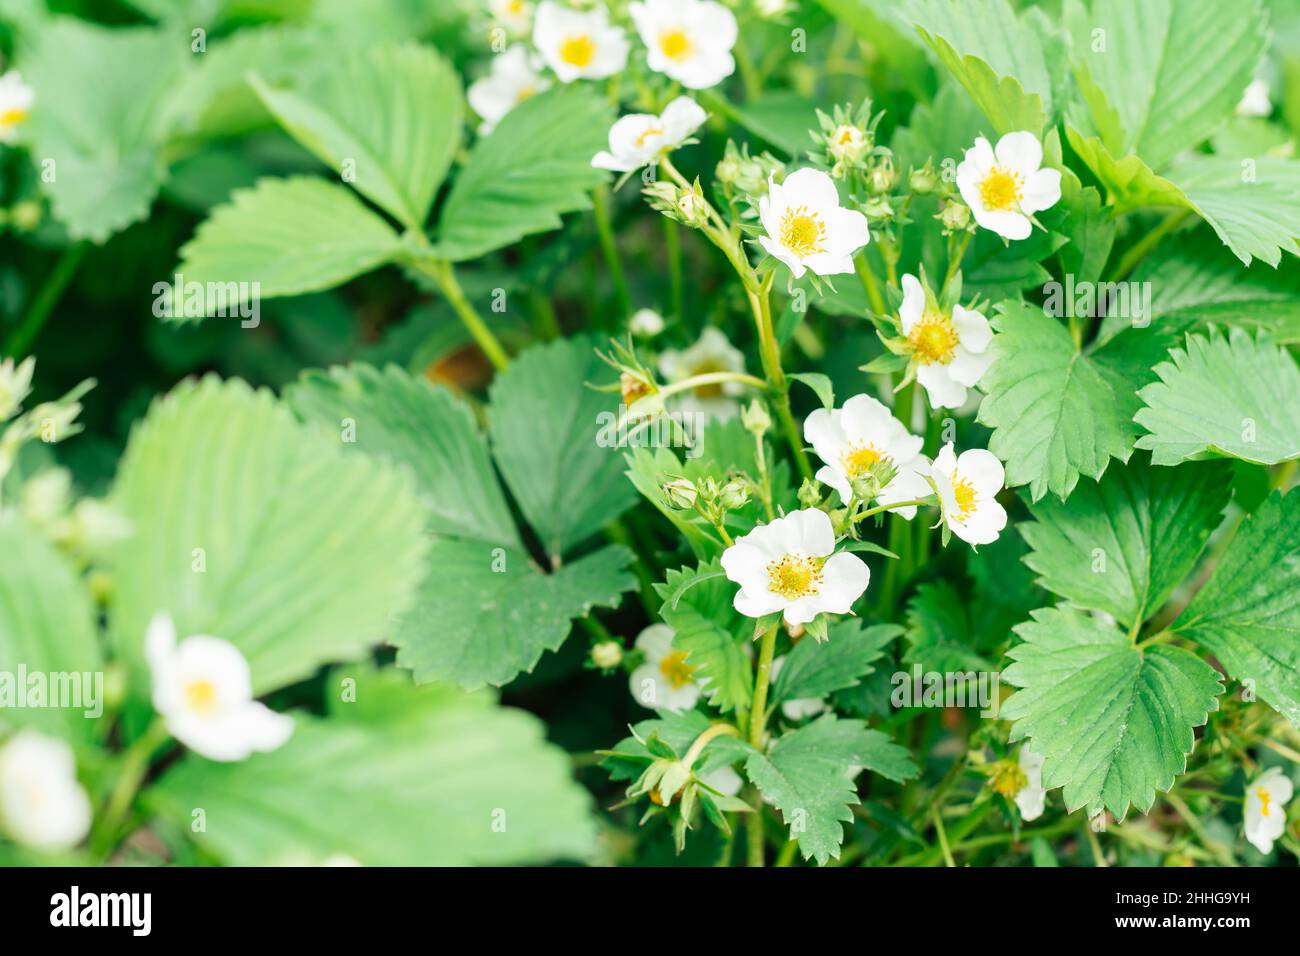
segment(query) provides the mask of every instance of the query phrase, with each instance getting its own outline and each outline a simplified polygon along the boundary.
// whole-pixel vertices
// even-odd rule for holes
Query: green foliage
[[[888,645],[903,632],[897,625],[887,624],[864,626],[859,618],[845,618],[833,622],[828,629],[828,640],[822,644],[809,640],[801,640],[789,653],[771,689],[771,704],[775,706],[786,700],[824,697],[835,692],[855,687],[875,669],[874,664],[883,656]]]
[[[687,663],[697,669],[696,681],[708,680],[703,690],[709,703],[725,713],[738,708],[747,709],[752,698],[753,678],[750,662],[743,649],[743,644],[753,633],[752,623],[735,611],[732,602],[734,587],[725,578],[718,562],[714,561],[693,570],[689,568],[667,572],[664,584],[655,587],[664,602],[659,612],[663,622],[674,628],[673,648],[687,653]]]

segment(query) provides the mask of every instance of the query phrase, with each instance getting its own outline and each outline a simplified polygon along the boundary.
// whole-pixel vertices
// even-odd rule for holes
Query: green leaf
[[[394,259],[401,248],[397,232],[344,188],[315,178],[295,177],[286,179],[262,179],[253,188],[235,191],[230,203],[216,208],[181,251],[182,261],[177,268],[185,283],[220,284],[226,287],[223,297],[227,313],[251,298],[294,295],[331,288]],[[218,304],[210,294],[203,297],[209,314]]]
[[[1186,194],[1188,204],[1211,225],[1221,240],[1248,266],[1255,257],[1277,267],[1283,251],[1300,256],[1300,162],[1266,157],[1242,161],[1223,157],[1191,157],[1181,162],[1166,175]]]
[[[94,693],[95,687],[81,682],[81,674],[89,681],[104,669],[98,642],[95,612],[86,589],[71,566],[37,531],[11,511],[0,517],[0,689],[10,680],[10,690],[20,695],[28,689],[19,675],[21,667],[30,675],[43,674],[52,686],[58,675],[66,674],[76,678],[71,686]],[[31,726],[46,733],[77,740],[91,740],[95,721],[85,716],[97,709],[84,695],[78,707],[55,707],[52,695],[45,706],[16,707],[13,700],[0,704],[0,726],[10,723]],[[102,696],[96,703],[103,706]]]
[[[1001,716],[1014,721],[1013,739],[1031,738],[1033,749],[1044,757],[1043,784],[1047,789],[1062,787],[1068,812],[1086,806],[1090,816],[1105,808],[1122,821],[1131,805],[1146,813],[1153,803],[1156,791],[1166,792],[1186,767],[1186,758],[1194,746],[1194,728],[1205,724],[1222,688],[1217,671],[1188,651],[1163,644],[1139,650],[1121,630],[1071,608],[1043,608],[1015,630],[1025,640],[1008,653],[1014,663],[1003,672],[1003,680],[1021,689],[1005,702]]]
[[[1066,5],[1065,22],[1072,36],[1072,52],[1077,73],[1097,86],[1118,122],[1122,139],[1106,143],[1115,154],[1135,153],[1157,170],[1181,152],[1204,141],[1232,111],[1255,72],[1266,43],[1266,19],[1256,0],[1235,4],[1212,0],[1094,0],[1088,10],[1074,0]],[[1091,102],[1094,123],[1104,130],[1110,125],[1094,98]]]
[[[398,647],[398,664],[413,670],[417,681],[450,680],[469,690],[487,684],[502,686],[522,672],[531,672],[545,651],[557,649],[569,634],[573,619],[587,615],[593,607],[615,607],[622,593],[635,587],[635,578],[626,570],[634,557],[628,549],[614,544],[560,567],[553,573],[544,573],[526,553],[477,541],[436,538],[429,553],[429,572],[417,593],[415,607],[401,618],[391,642]]]
[[[26,135],[32,141],[34,158],[48,165],[44,187],[51,200],[54,214],[73,239],[87,239],[100,243],[127,226],[146,217],[166,173],[160,147],[175,116],[170,96],[183,68],[185,47],[163,31],[147,29],[110,29],[59,16],[35,33],[32,47],[17,66],[37,94]]]
[[[1070,241],[1060,249],[1059,255],[1064,272],[1073,275],[1075,283],[1096,282],[1100,279],[1113,245],[1117,229],[1117,221],[1103,205],[1099,192],[1093,187],[1081,187],[1073,172],[1062,176],[1062,221],[1058,227]]]
[[[733,608],[735,586],[726,579],[719,563],[714,561],[694,569],[669,570],[664,584],[656,585],[656,591],[665,599],[659,615],[676,632],[672,642],[674,649],[687,653],[687,663],[697,669],[696,680],[708,680],[703,689],[708,701],[724,713],[737,708],[747,709],[752,697],[753,679],[750,661],[744,652],[744,644],[752,631],[750,623]]]
[[[1105,470],[1110,458],[1127,461],[1139,431],[1131,419],[1139,404],[1135,394],[1106,356],[1086,356],[1079,351],[1065,328],[1034,305],[1008,302],[992,320],[996,333],[992,345],[997,357],[980,384],[987,396],[981,404],[978,420],[994,429],[988,448],[1007,464],[1007,485],[1029,485],[1032,499],[1038,500],[1049,490],[1064,500],[1074,487],[1080,474],[1098,479]]]
[[[816,103],[797,93],[779,90],[768,92],[741,106],[728,106],[731,117],[748,131],[766,141],[796,161],[802,161],[808,152],[815,145],[809,131],[817,129]]]
[[[986,121],[982,113],[969,96],[958,84],[947,80],[940,88],[931,101],[918,101],[912,112],[906,127],[901,127],[895,132],[891,146],[900,164],[922,167],[928,159],[932,159],[937,169],[946,158],[958,163],[966,150],[973,147],[975,139],[985,131]]]
[[[356,178],[343,178],[409,228],[420,231],[459,143],[463,122],[463,98],[459,76],[433,49],[412,43],[382,46],[349,54],[300,90],[277,90],[256,77],[251,84],[285,130],[338,174],[349,172]]]
[[[363,453],[405,465],[413,471],[421,498],[430,512],[427,528],[433,532],[521,549],[522,545],[484,442],[469,408],[446,391],[391,365],[382,371],[360,364],[345,368],[307,372],[284,396],[300,417],[318,426],[322,432],[333,437],[343,434]]]
[[[906,637],[908,648],[903,660],[909,665],[919,664],[926,672],[957,673],[994,670],[993,663],[977,648],[977,637],[967,605],[952,585],[945,581],[920,585],[908,605]]]
[[[216,763],[188,755],[143,796],[158,814],[189,832],[193,808],[203,808],[207,825],[194,838],[226,865],[314,865],[343,853],[364,865],[423,866],[501,865],[589,859],[596,845],[589,796],[572,778],[568,756],[545,741],[543,724],[529,713],[495,706],[490,696],[453,694],[437,688],[422,692],[429,700],[385,719],[351,720],[298,717],[292,738],[278,750],[237,763]],[[388,693],[362,677],[356,693]]]
[[[148,621],[160,610],[171,614],[179,635],[209,634],[231,641],[248,658],[257,695],[311,675],[321,663],[359,658],[391,631],[390,618],[407,608],[424,570],[423,511],[407,476],[360,455],[345,454],[340,443],[308,432],[267,392],[212,377],[184,383],[156,403],[131,436],[112,492],[113,501],[134,524],[136,534],[115,549],[110,563],[115,583],[112,620],[115,643],[133,669],[133,693],[143,694],[148,685],[141,648]]]
[[[494,449],[504,480],[552,559],[600,530],[634,504],[633,490],[622,478],[623,462],[613,440],[619,405],[618,396],[595,391],[586,386],[609,372],[589,340],[578,338],[534,346],[516,358],[507,371],[495,379],[490,390],[489,424]]]
[[[1300,727],[1300,590],[1295,585],[1300,576],[1300,494],[1272,494],[1255,515],[1246,517],[1208,584],[1203,587],[1170,629],[1199,643],[1219,660],[1232,678],[1252,683],[1257,695]]]
[[[1228,456],[1268,466],[1300,456],[1300,423],[1295,414],[1300,405],[1300,371],[1289,354],[1262,338],[1256,339],[1241,329],[1232,328],[1227,339],[1213,332],[1207,337],[1189,334],[1184,348],[1171,351],[1170,360],[1154,368],[1159,380],[1148,385],[1139,393],[1146,406],[1136,413],[1136,422],[1150,433],[1139,438],[1136,446],[1152,450],[1154,463],[1161,465],[1214,456]]]
[[[842,618],[830,624],[828,640],[824,643],[802,639],[789,653],[772,687],[770,705],[774,707],[789,699],[820,698],[837,691],[858,686],[863,678],[873,672],[875,662],[883,656],[887,646],[902,633],[902,628],[893,624],[880,624],[867,627],[858,618]]]
[[[1024,129],[1039,136],[1052,109],[1051,83],[1040,40],[1033,28],[1019,17],[1005,0],[910,0],[905,14],[915,22],[918,31],[989,119],[998,134]]]
[[[821,373],[792,373],[787,375],[789,379],[803,383],[815,392],[825,409],[830,410],[834,405],[834,394],[832,382],[829,377]]]
[[[1156,612],[1193,569],[1212,531],[1219,525],[1231,486],[1229,470],[1225,463],[1194,464],[1174,469],[1155,467],[1137,458],[1126,468],[1111,468],[1098,483],[1082,482],[1064,504],[1050,497],[1030,506],[1036,521],[1019,524],[1018,529],[1033,550],[1026,560],[1042,585],[1077,606],[1106,612],[1130,629]]]
[[[671,450],[662,447],[650,448],[637,447],[627,452],[624,457],[626,468],[624,474],[640,494],[667,518],[688,543],[695,557],[702,560],[722,554],[722,543],[684,512],[673,508],[662,492],[663,481],[683,475],[684,465]]]
[[[712,726],[712,721],[698,710],[656,711],[657,717],[639,722],[631,727],[633,735],[623,739],[604,755],[601,763],[614,781],[635,780],[650,762],[660,756],[683,757],[697,738]],[[755,751],[748,743],[735,736],[721,735],[708,740],[693,766],[696,774],[705,774],[721,766],[733,764]]]
[[[864,767],[900,783],[918,773],[906,750],[891,742],[882,732],[867,729],[863,721],[842,719],[828,714],[777,739],[768,753],[754,753],[746,760],[745,772],[767,800],[781,812],[805,859],[816,859],[820,866],[838,855],[844,837],[842,823],[852,821],[851,806],[859,802],[853,780]]]
[[[527,235],[560,227],[560,214],[590,208],[589,191],[606,180],[609,174],[591,167],[591,158],[604,147],[613,117],[607,102],[590,87],[576,85],[546,91],[525,101],[510,112],[487,137],[479,141],[455,181],[439,216],[438,254],[453,261],[471,259],[510,244]]]

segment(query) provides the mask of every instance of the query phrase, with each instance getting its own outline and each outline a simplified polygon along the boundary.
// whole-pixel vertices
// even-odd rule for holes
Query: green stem
[[[65,249],[32,302],[27,312],[11,333],[4,347],[4,354],[19,360],[25,356],[69,284],[88,248],[87,242],[80,242]]]
[[[865,252],[855,260],[855,268],[859,277],[872,308],[877,314],[883,316],[886,310],[886,306],[875,275],[866,260]]]
[[[945,865],[950,868],[955,868],[956,864],[949,846],[947,836],[937,807],[931,804],[931,816],[939,841]]]
[[[598,233],[599,242],[606,265],[612,279],[622,316],[623,322],[631,315],[631,301],[612,225],[610,205],[610,192],[608,186],[603,185],[593,190],[593,211]]]
[[[942,295],[958,271],[965,253],[973,236],[973,232],[965,231],[961,239],[955,244],[950,243],[949,250],[949,261],[940,294]]]
[[[698,736],[687,751],[682,760],[686,767],[692,767],[695,761],[700,755],[708,742],[718,736],[725,734],[740,737],[740,732],[734,725],[723,722],[712,725]]]
[[[666,310],[669,315],[683,320],[683,265],[679,229],[678,224],[667,217],[661,217],[663,221],[665,250],[668,265],[669,281],[669,290]]]
[[[562,332],[553,306],[548,296],[540,290],[534,289],[529,292],[528,297],[534,320],[534,327],[540,339],[554,339],[562,336]]]
[[[120,832],[150,765],[150,760],[154,752],[169,736],[164,721],[160,718],[156,718],[143,734],[121,756],[120,770],[103,810],[100,814],[90,842],[92,851],[101,860],[107,857],[117,844]]]
[[[510,359],[504,348],[484,320],[478,313],[465,295],[455,276],[454,269],[450,262],[427,255],[416,255],[407,260],[413,268],[432,279],[438,286],[446,300],[480,348],[498,371],[502,371],[508,367]]]
[[[767,699],[777,635],[780,625],[779,619],[767,628],[761,639],[755,682],[753,701],[750,713],[748,740],[754,748],[761,749],[767,717]],[[762,832],[762,805],[760,800],[750,822],[749,845],[749,866],[760,867],[764,865],[764,852]]]
[[[913,506],[921,506],[933,504],[932,498],[923,498],[904,501],[881,505],[875,507],[861,512],[854,517],[855,522],[879,513],[894,509]]]
[[[1122,256],[1115,270],[1114,280],[1119,281],[1127,277],[1140,261],[1148,255],[1164,237],[1177,228],[1193,213],[1191,209],[1178,209],[1169,213],[1161,223],[1144,235]]]

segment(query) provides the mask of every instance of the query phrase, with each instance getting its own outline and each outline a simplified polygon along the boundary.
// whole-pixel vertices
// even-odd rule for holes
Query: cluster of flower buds
[[[896,182],[890,149],[876,144],[876,129],[884,112],[872,115],[871,102],[868,98],[855,109],[847,105],[837,105],[829,115],[818,109],[817,115],[820,131],[811,133],[817,148],[810,152],[810,158],[829,168],[832,176],[837,179],[844,179],[856,172],[863,175],[873,195],[889,195]]]
[[[693,228],[700,228],[708,222],[708,205],[697,177],[690,189],[683,188],[670,181],[657,181],[644,187],[642,191],[651,207],[673,220]]]
[[[94,385],[93,380],[87,380],[59,399],[39,404],[17,416],[22,402],[29,393],[35,359],[30,358],[15,367],[11,358],[0,363],[0,422],[13,418],[0,436],[0,481],[8,474],[20,449],[29,441],[35,438],[47,443],[59,442],[80,432],[82,428],[76,421],[82,409],[79,399]]]
[[[787,166],[766,151],[756,156],[751,156],[747,145],[737,146],[734,141],[728,140],[723,158],[715,167],[715,177],[728,201],[739,199],[749,207],[749,212],[756,210],[759,198],[766,194],[770,178],[783,179]]]
[[[734,476],[721,483],[710,475],[696,482],[684,477],[673,478],[664,482],[661,489],[670,506],[679,510],[697,510],[712,522],[719,523],[726,512],[740,509],[748,503],[750,495],[750,480],[745,476]]]

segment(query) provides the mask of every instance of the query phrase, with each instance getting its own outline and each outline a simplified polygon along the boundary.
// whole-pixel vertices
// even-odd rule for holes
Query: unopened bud
[[[685,478],[680,478],[665,483],[661,488],[669,504],[676,509],[685,510],[693,507],[698,497],[698,492],[694,483]]]
[[[602,670],[610,670],[619,666],[623,657],[623,648],[618,642],[611,640],[605,640],[592,646],[590,652],[591,661],[596,667]]]
[[[748,488],[740,481],[733,480],[726,483],[722,488],[719,495],[719,503],[728,510],[735,510],[744,506],[749,500]]]
[[[743,426],[749,431],[759,437],[765,434],[771,427],[771,418],[765,404],[755,398],[741,410],[741,418]]]
[[[965,230],[970,221],[970,209],[963,203],[954,201],[946,204],[939,216],[945,229],[954,232]]]

